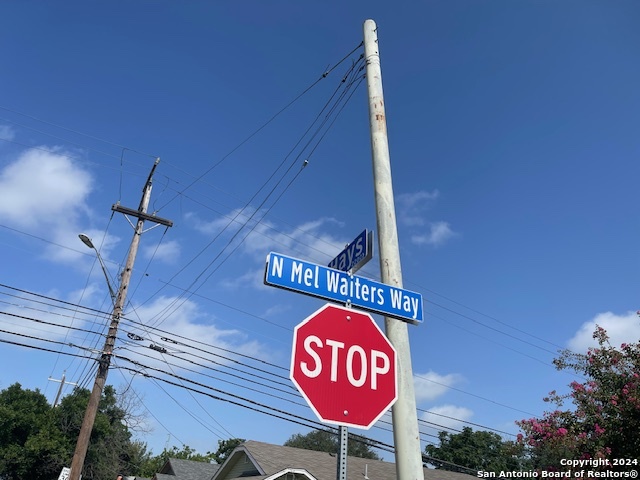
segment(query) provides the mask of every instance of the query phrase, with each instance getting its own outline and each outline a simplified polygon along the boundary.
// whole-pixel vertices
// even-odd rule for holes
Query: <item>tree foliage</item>
[[[545,413],[542,418],[533,418],[517,422],[525,434],[519,436],[519,442],[529,447],[534,465],[538,469],[562,469],[560,460],[569,458],[576,459],[605,459],[618,458],[637,459],[640,455],[640,360],[640,343],[623,344],[618,348],[613,347],[605,330],[598,326],[592,337],[598,341],[598,347],[590,348],[586,354],[580,354],[565,350],[554,362],[558,370],[571,370],[586,378],[583,382],[574,381],[569,386],[571,391],[565,395],[559,395],[554,391],[544,400],[556,405],[555,410]],[[561,409],[567,399],[573,403],[573,409]]]
[[[0,392],[0,478],[8,480],[17,480],[29,478],[36,480],[51,478],[58,475],[64,463],[68,447],[68,443],[62,434],[54,428],[55,419],[50,410],[46,397],[38,391],[23,390],[20,384],[17,383]]]
[[[213,454],[213,458],[217,463],[222,464],[228,457],[237,446],[245,442],[245,439],[239,438],[231,438],[227,440],[218,440],[218,449]]]
[[[456,434],[443,431],[439,433],[440,446],[426,445],[425,452],[430,459],[429,463],[440,469],[469,473],[468,469],[475,471],[498,472],[526,469],[527,462],[523,448],[512,441],[506,441],[498,434],[486,431],[474,431],[469,427],[464,427],[461,433]],[[463,466],[467,468],[460,468],[455,465]]]
[[[0,392],[0,477],[4,480],[48,480],[58,477],[63,467],[70,465],[89,396],[88,390],[78,389],[64,398],[58,407],[54,408],[49,405],[45,396],[37,390],[33,391],[22,389],[21,385],[17,383]],[[124,421],[128,413],[118,406],[115,391],[110,385],[103,392],[91,437],[83,472],[84,480],[113,480],[118,472],[134,471],[147,454],[145,445],[131,440],[131,435]]]
[[[339,438],[337,434],[331,431],[325,430],[314,430],[306,434],[294,434],[283,444],[286,446],[301,448],[309,450],[322,451],[332,453],[337,453],[339,448]],[[353,456],[370,459],[379,460],[381,459],[361,437],[349,433],[347,445],[347,452],[349,456]]]

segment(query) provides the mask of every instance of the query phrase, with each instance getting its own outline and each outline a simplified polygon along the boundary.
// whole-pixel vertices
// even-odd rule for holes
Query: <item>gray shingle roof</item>
[[[220,466],[217,464],[172,458],[170,458],[164,466],[161,471],[157,473],[155,478],[158,480],[210,480],[214,475]]]
[[[264,475],[256,476],[242,476],[243,480],[261,480],[289,468],[305,470],[318,480],[335,480],[336,476],[337,460],[336,456],[325,452],[320,452],[253,441],[247,441],[238,447],[232,456],[238,453],[246,452],[255,462]],[[369,480],[396,480],[395,463],[386,462],[355,457],[347,457],[347,480],[364,480],[366,473]],[[469,480],[472,476],[460,473],[424,468],[425,480]],[[225,466],[233,459],[229,457],[216,476],[215,480],[228,480]]]

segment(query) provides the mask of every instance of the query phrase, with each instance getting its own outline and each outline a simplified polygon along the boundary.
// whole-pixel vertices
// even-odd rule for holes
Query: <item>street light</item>
[[[94,245],[91,239],[86,234],[82,233],[78,235],[78,236],[83,243],[88,247],[94,250],[101,267],[106,280],[112,301],[112,304],[115,304],[116,299],[116,295],[109,278],[106,267],[102,258],[99,252]]]

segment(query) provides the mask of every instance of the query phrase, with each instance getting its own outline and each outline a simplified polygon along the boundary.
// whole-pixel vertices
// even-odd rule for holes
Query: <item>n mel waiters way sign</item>
[[[267,258],[264,282],[268,285],[274,286],[344,304],[416,324],[423,322],[423,303],[421,294],[396,287],[330,268],[271,252]]]
[[[397,398],[396,375],[397,364],[396,351],[369,314],[339,306],[326,304],[295,327],[291,361],[290,378],[319,418],[326,423],[368,429],[393,405]]]

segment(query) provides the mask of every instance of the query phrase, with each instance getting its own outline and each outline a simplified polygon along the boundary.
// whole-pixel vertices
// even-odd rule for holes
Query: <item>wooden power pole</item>
[[[105,385],[116,338],[119,322],[124,308],[131,276],[145,220],[169,227],[173,226],[173,222],[147,213],[152,187],[152,176],[159,162],[159,157],[155,162],[145,184],[139,208],[135,210],[120,206],[119,203],[112,206],[112,210],[123,214],[132,216],[137,218],[137,222],[115,301],[112,313],[110,326],[100,358],[96,378],[89,399],[75,449],[70,471],[69,480],[80,480],[89,443],[90,438],[102,393]]]

